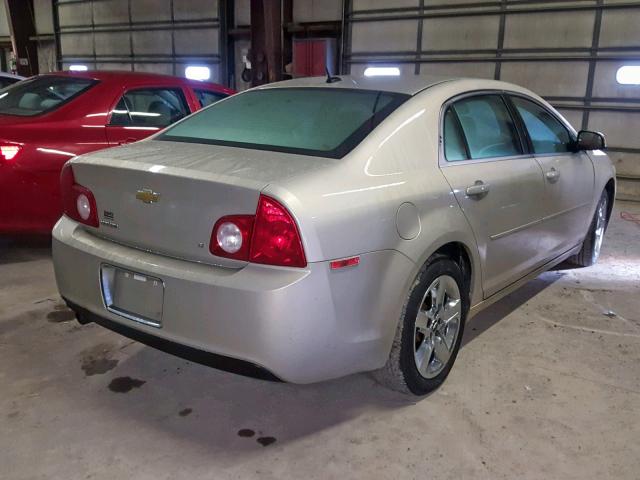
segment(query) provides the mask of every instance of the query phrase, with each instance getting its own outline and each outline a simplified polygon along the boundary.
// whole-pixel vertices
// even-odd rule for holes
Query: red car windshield
[[[0,114],[22,116],[34,116],[49,112],[67,103],[93,86],[96,82],[95,80],[80,78],[48,76],[42,76],[16,84],[0,92]]]

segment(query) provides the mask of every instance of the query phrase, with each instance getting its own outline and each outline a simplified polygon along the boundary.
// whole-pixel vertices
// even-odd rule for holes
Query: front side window
[[[512,156],[522,154],[522,149],[515,124],[501,96],[497,95],[482,95],[462,99],[454,103],[453,109],[458,118],[468,145],[469,153],[472,159],[477,159]]]
[[[526,128],[535,154],[559,153],[572,151],[573,142],[568,130],[550,112],[533,102],[514,95],[511,99],[523,121]]]
[[[0,96],[0,114],[22,116],[34,116],[49,112],[67,103],[93,86],[97,82],[90,79],[67,77],[60,77],[45,75],[18,83],[4,90]]]
[[[336,88],[268,88],[249,91],[229,98],[195,114],[188,119],[166,131],[158,140],[213,144],[335,158],[341,158],[358,144],[385,118],[409,97],[408,95],[377,91]]]
[[[228,95],[218,92],[207,90],[195,89],[195,93],[200,104],[203,108],[217,102],[222,99],[227,97]]]
[[[189,115],[188,107],[181,89],[157,88],[132,90],[124,94],[113,111],[110,122],[110,126],[130,126],[164,128]]]

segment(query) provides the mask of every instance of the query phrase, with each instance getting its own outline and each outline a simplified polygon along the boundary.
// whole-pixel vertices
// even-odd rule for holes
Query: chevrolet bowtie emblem
[[[155,203],[159,201],[160,195],[161,194],[157,193],[150,189],[141,189],[136,192],[136,199],[140,200],[147,204]]]

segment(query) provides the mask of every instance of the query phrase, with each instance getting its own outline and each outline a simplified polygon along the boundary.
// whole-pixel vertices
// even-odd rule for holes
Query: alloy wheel
[[[423,377],[428,379],[436,377],[446,366],[455,348],[461,324],[462,307],[460,291],[456,282],[451,276],[443,275],[436,278],[431,284],[424,295],[415,320],[414,343],[414,354],[415,364],[419,372]]]

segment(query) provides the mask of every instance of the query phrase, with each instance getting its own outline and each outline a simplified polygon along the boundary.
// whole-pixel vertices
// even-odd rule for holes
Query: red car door
[[[109,145],[121,145],[141,140],[163,129],[188,115],[196,109],[188,100],[188,94],[182,86],[137,86],[128,88],[117,101],[109,116],[106,128]]]

